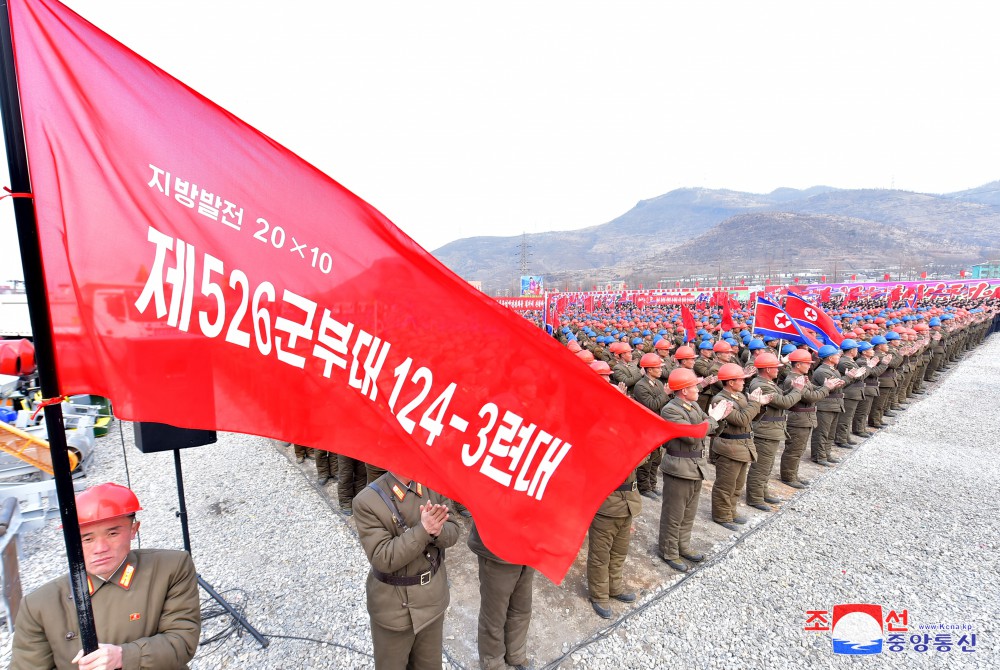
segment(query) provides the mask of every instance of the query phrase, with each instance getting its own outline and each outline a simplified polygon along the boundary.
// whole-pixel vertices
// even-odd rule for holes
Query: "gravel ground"
[[[830,633],[805,632],[806,610],[830,610],[838,603],[871,603],[909,611],[911,634],[919,624],[969,624],[979,638],[976,652],[883,652],[877,662],[892,667],[996,667],[994,614],[1000,601],[999,523],[994,507],[1000,466],[992,455],[999,426],[993,407],[1000,406],[1000,336],[990,340],[944,376],[935,389],[901,415],[894,425],[870,439],[775,514],[755,514],[743,533],[713,535],[709,563],[683,578],[658,565],[659,581],[641,590],[638,606],[614,608],[622,617],[602,631],[578,587],[582,556],[561,588],[536,579],[536,611],[529,643],[540,652],[535,664],[556,663],[559,650],[568,652],[561,667],[611,668],[636,667],[762,668],[837,667],[866,661],[832,654]],[[365,560],[350,522],[338,513],[332,485],[323,492],[313,485],[313,469],[290,464],[290,451],[264,438],[222,433],[217,444],[181,452],[193,554],[200,573],[271,640],[266,650],[247,634],[227,636],[200,648],[191,668],[363,668],[372,666],[370,633],[364,598]],[[124,483],[126,468],[145,510],[141,513],[143,546],[182,547],[172,454],[141,454],[133,447],[131,425],[125,424],[124,445],[117,429],[99,443],[86,485],[114,480]],[[452,571],[453,603],[446,620],[446,667],[475,668],[475,617],[478,605],[472,567]],[[61,534],[56,522],[21,539],[21,573],[26,593],[66,570]],[[206,621],[203,638],[226,633],[228,616]],[[473,564],[462,537],[448,564]],[[0,631],[0,663],[9,663],[10,636]],[[645,560],[646,546],[634,547],[630,564]],[[568,608],[542,612],[539,605],[559,602]],[[652,520],[645,509],[636,524],[640,531]],[[206,611],[217,606],[206,597]]]

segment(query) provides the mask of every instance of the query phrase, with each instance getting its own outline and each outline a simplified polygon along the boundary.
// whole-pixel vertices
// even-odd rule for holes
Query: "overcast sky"
[[[890,2],[537,2],[371,2],[220,0],[70,0],[66,4],[126,45],[295,152],[378,208],[429,251],[460,237],[574,229],[607,222],[643,200],[689,185],[766,192],[782,186],[890,187],[927,192],[950,192],[1000,179],[1000,111],[998,13],[996,3]],[[10,199],[0,202],[0,279],[19,276]]]

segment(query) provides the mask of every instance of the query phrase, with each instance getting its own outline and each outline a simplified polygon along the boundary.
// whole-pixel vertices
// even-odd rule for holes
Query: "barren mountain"
[[[684,188],[638,203],[633,209],[610,222],[574,231],[533,234],[525,236],[531,254],[529,272],[547,276],[551,285],[588,285],[610,279],[651,282],[667,276],[710,275],[727,271],[747,273],[838,266],[843,271],[902,263],[959,267],[1000,253],[1000,203],[1000,181],[953,194],[935,195],[892,190],[847,190],[818,186],[803,190],[780,188],[768,194],[753,194],[721,189]],[[508,237],[474,237],[455,241],[436,250],[434,255],[464,278],[482,280],[487,291],[510,287],[520,272],[519,264],[522,236]]]

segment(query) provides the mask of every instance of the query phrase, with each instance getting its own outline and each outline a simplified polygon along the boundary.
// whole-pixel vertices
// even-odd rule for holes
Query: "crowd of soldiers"
[[[780,481],[796,490],[810,486],[798,473],[806,448],[814,464],[829,468],[841,461],[834,449],[849,450],[885,426],[946,369],[1000,326],[1000,300],[952,300],[892,311],[869,303],[829,312],[840,321],[843,341],[814,350],[751,333],[751,320],[737,310],[734,329],[723,330],[721,312],[700,311],[701,328],[690,334],[681,323],[680,310],[630,308],[593,313],[570,310],[553,335],[576,357],[634,401],[674,423],[710,424],[706,438],[676,438],[654,449],[604,501],[589,528],[586,568],[589,601],[598,617],[612,618],[611,600],[629,604],[638,598],[623,579],[633,518],[641,512],[642,497],[661,502],[658,555],[672,569],[685,573],[706,558],[693,549],[691,537],[704,479],[712,479],[711,520],[734,532],[749,520],[740,511],[740,503],[770,513],[781,500],[768,489],[776,459]],[[467,517],[468,510],[408,478],[344,456],[314,450],[320,487],[336,479],[341,510],[355,516],[360,541],[372,566],[366,584],[377,667],[440,667],[444,616],[449,599],[443,552],[458,541],[460,528],[450,516],[450,507]],[[467,542],[479,561],[480,595],[478,646],[481,668],[530,667],[527,647],[534,569],[506,562],[483,544],[473,521]],[[311,456],[308,448],[294,445],[299,463]]]
[[[662,502],[658,546],[660,558],[670,567],[684,573],[705,558],[691,549],[691,532],[709,465],[715,468],[711,496],[711,520],[735,532],[748,520],[738,509],[741,498],[748,506],[770,513],[781,500],[768,489],[776,459],[781,483],[800,490],[810,485],[798,472],[806,448],[813,462],[827,468],[841,462],[834,449],[849,450],[885,426],[917,396],[926,394],[925,385],[1000,326],[1000,307],[995,299],[971,302],[960,299],[894,311],[873,305],[856,305],[848,310],[830,310],[840,321],[842,342],[813,349],[768,337],[755,337],[739,312],[732,330],[721,329],[721,315],[702,312],[702,326],[691,337],[675,310],[594,314],[571,313],[555,336],[584,363],[643,406],[674,423],[710,423],[705,440],[675,439],[654,450],[600,509],[590,529],[588,577],[593,608],[601,617],[610,618],[609,598],[621,598],[622,568],[628,551],[627,536],[614,534],[641,509],[641,496]]]

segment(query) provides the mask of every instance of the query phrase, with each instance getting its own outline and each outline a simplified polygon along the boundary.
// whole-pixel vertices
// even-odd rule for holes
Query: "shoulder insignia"
[[[141,618],[141,614],[137,612],[136,612],[129,614],[129,621],[139,621]]]
[[[423,491],[421,483],[417,483],[416,486],[416,493],[419,497],[423,497]]]
[[[89,575],[88,574],[87,580],[88,590],[90,595],[94,595],[94,589],[92,581]]]
[[[400,488],[399,486],[394,484],[392,487],[392,490],[395,495],[400,501],[404,501],[405,494]]]
[[[119,581],[119,585],[126,590],[129,590],[132,579],[136,568],[131,564],[126,564],[126,566]]]

